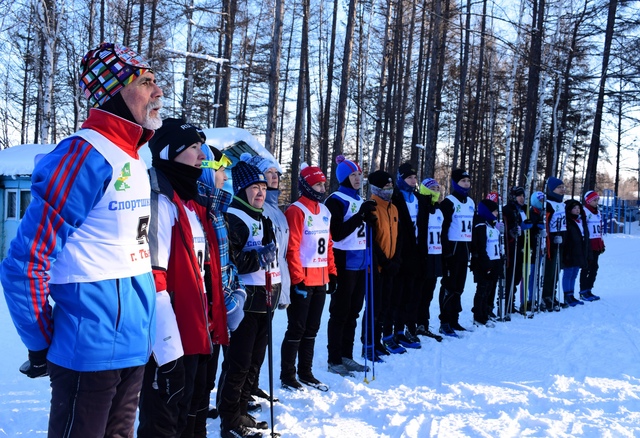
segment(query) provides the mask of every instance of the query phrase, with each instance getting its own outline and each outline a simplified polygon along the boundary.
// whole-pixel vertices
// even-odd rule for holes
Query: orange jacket
[[[376,201],[375,214],[378,219],[373,225],[375,242],[385,257],[390,260],[396,255],[398,242],[399,213],[397,207],[390,201],[386,201],[376,195],[372,195],[371,199]],[[379,260],[379,265],[385,264]],[[378,270],[381,270],[380,265]]]
[[[289,227],[289,240],[286,257],[289,267],[289,271],[292,286],[302,282],[308,286],[321,286],[329,283],[329,274],[337,275],[337,270],[334,261],[332,240],[329,237],[327,250],[328,258],[328,266],[325,268],[304,268],[301,263],[300,258],[300,244],[304,228],[305,214],[301,209],[292,204],[286,209],[285,214]],[[297,201],[301,203],[311,212],[315,214],[319,213],[320,209],[318,202],[302,196]]]

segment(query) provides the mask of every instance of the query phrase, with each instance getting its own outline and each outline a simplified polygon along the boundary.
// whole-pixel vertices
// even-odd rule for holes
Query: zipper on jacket
[[[122,311],[121,304],[121,298],[120,283],[120,279],[116,279],[116,283],[117,305],[117,314],[115,323],[115,327],[116,331],[119,331],[119,327],[121,315],[121,309]]]

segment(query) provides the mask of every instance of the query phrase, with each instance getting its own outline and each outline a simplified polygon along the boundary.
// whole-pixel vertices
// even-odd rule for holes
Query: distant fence
[[[639,208],[636,201],[623,200],[613,196],[604,196],[600,198],[600,205],[599,207],[602,212],[604,231],[605,234],[621,233],[630,234],[632,225],[637,224],[640,216]]]

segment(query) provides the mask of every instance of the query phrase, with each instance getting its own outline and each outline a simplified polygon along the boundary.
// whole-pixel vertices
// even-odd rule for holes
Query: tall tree
[[[610,53],[614,32],[618,2],[617,0],[610,0],[609,4],[603,54],[601,74],[598,89],[598,94],[592,134],[589,150],[589,154],[583,190],[586,191],[595,189],[598,158],[601,146],[600,140],[606,84]]]

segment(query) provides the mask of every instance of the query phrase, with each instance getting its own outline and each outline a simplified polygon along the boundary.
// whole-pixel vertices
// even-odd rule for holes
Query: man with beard
[[[32,199],[2,267],[2,283],[10,312],[20,336],[29,351],[29,358],[20,371],[32,378],[50,375],[52,393],[48,436],[77,437],[132,436],[144,368],[149,358],[155,334],[155,291],[151,269],[147,231],[150,214],[150,187],[146,166],[138,154],[140,148],[162,124],[158,114],[163,93],[157,85],[150,65],[130,48],[103,42],[99,47],[88,52],[81,61],[80,85],[92,108],[80,131],[61,141],[54,150],[37,163],[32,176]]]

